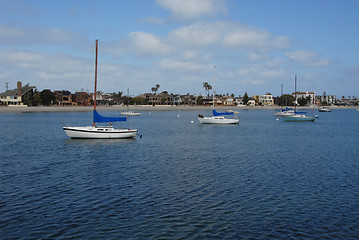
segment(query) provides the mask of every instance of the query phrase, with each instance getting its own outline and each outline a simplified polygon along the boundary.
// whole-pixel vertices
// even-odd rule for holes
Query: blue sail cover
[[[121,121],[125,121],[128,119],[125,117],[107,117],[101,116],[95,109],[93,112],[93,122],[112,122]]]
[[[213,110],[213,116],[229,115],[234,115],[234,113],[232,112],[217,112],[214,108]]]

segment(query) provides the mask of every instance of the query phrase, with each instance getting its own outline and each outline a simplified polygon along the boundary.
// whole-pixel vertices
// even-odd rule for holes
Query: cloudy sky
[[[284,93],[294,92],[294,75],[298,76],[297,91],[314,91],[320,95],[324,93],[340,96],[359,96],[359,1],[355,0],[170,0],[106,0],[102,1],[94,0],[0,0],[0,92],[5,91],[7,82],[9,89],[15,89],[17,80],[36,86],[39,91],[45,89],[79,91],[93,91],[95,39],[99,39],[98,89],[105,92],[126,92],[129,87],[131,96],[150,91],[156,84],[160,84],[160,91],[185,94],[205,94],[203,83],[208,82],[213,85],[213,66],[216,66],[216,93],[242,95],[246,92],[250,95],[270,93],[276,96],[281,94],[281,83],[284,87]]]

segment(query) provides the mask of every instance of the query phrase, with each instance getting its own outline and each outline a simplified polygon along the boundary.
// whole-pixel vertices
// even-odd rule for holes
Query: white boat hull
[[[128,111],[124,111],[126,112],[121,112],[121,115],[128,116],[139,116],[142,114],[138,112]]]
[[[137,129],[115,129],[112,127],[98,127],[88,126],[86,127],[63,127],[63,128],[65,132],[70,138],[85,139],[116,139],[131,138],[135,138],[135,137],[137,133]]]
[[[311,121],[315,121],[316,118],[314,117],[312,117],[304,115],[294,115],[290,116],[286,116],[282,118],[286,121],[299,122]]]
[[[237,124],[239,123],[239,119],[225,118],[222,116],[213,116],[211,117],[198,117],[199,122],[202,124]]]

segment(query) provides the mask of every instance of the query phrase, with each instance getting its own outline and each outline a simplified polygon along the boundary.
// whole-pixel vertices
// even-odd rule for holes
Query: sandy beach
[[[88,112],[93,110],[93,106],[44,106],[22,107],[16,106],[9,107],[5,106],[0,108],[0,113],[13,113],[46,112]],[[130,106],[130,110],[135,111],[174,111],[197,110],[209,110],[213,107],[209,106],[181,106],[159,105],[154,106],[148,105],[138,105],[136,106]],[[281,106],[216,106],[216,109],[221,110],[238,110],[236,111],[245,110],[272,110],[281,109]],[[126,106],[98,106],[97,109],[99,111],[123,111],[127,109]],[[358,107],[350,106],[330,106],[331,109],[355,109]],[[297,109],[310,109],[315,110],[319,108],[318,106],[312,107],[307,106],[305,107],[297,107]]]

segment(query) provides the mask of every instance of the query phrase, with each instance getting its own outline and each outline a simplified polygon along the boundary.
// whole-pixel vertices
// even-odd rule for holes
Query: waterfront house
[[[270,94],[267,94],[263,95],[259,95],[258,100],[258,104],[264,106],[272,106],[274,104],[274,100],[272,95]]]
[[[331,105],[335,104],[337,100],[335,95],[328,95],[324,92],[322,96],[316,96],[316,97],[315,101],[316,105]]]
[[[74,103],[75,101],[77,105],[81,105],[86,106],[91,104],[91,100],[90,95],[86,92],[76,92],[74,95],[74,99],[73,97]]]
[[[301,99],[308,99],[307,105],[311,106],[315,105],[315,92],[295,92],[297,93],[292,93],[293,96],[296,97],[297,101],[296,105],[297,103],[298,105],[298,100]]]
[[[77,102],[73,102],[73,97],[70,91],[64,90],[60,90],[58,91],[54,91],[55,97],[56,100],[58,105],[64,106],[75,105],[76,103]]]
[[[33,86],[29,86],[29,83],[24,86],[22,86],[22,82],[18,81],[17,84],[17,89],[13,90],[7,90],[6,92],[0,93],[0,103],[1,105],[14,106],[25,106],[30,105],[32,104],[33,94],[33,89],[37,87]]]
[[[171,97],[168,93],[164,92],[163,92],[159,94],[146,93],[141,96],[144,97],[148,103],[149,104],[154,106],[157,105],[170,105],[172,104]]]

